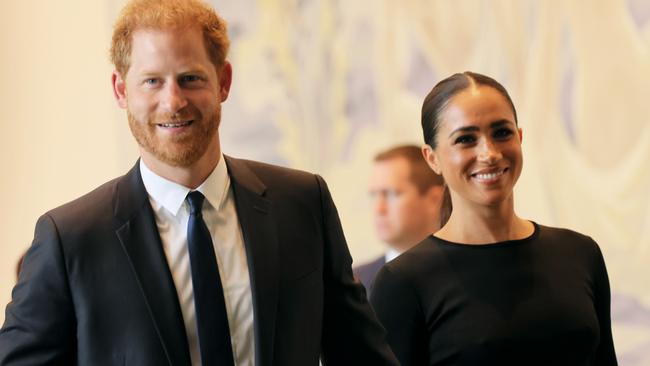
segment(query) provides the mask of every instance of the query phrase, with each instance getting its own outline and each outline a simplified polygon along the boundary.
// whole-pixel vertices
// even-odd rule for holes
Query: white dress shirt
[[[385,254],[385,262],[387,263],[391,261],[403,253],[392,248],[388,248]]]
[[[255,357],[254,336],[254,317],[248,265],[244,244],[228,173],[223,156],[221,156],[218,164],[210,175],[196,190],[201,192],[205,197],[202,213],[206,224],[211,234],[223,288],[235,365],[240,366],[253,366]],[[159,234],[176,289],[182,312],[193,366],[200,366],[201,362],[195,313],[194,299],[187,240],[187,229],[189,217],[189,207],[185,200],[190,189],[156,175],[140,160],[141,175],[153,209]]]

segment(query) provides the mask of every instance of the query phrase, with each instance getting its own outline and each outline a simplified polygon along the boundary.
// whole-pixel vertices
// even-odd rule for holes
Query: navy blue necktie
[[[186,199],[190,209],[190,215],[187,234],[191,268],[195,307],[201,358],[203,366],[234,365],[229,328],[223,290],[211,236],[202,216],[202,207],[205,197],[198,190],[189,193]]]

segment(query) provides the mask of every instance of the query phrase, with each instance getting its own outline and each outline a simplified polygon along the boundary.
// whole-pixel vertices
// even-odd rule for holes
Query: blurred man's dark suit
[[[386,262],[386,257],[387,256],[383,255],[367,263],[362,264],[358,266],[353,269],[354,273],[356,279],[360,281],[366,289],[368,297],[370,296],[376,275],[381,268]]]
[[[190,358],[180,306],[146,191],[137,164],[128,174],[105,184],[87,195],[47,213],[38,220],[33,244],[27,255],[0,334],[0,365],[190,365]],[[254,162],[226,157],[249,266],[253,298],[256,365],[298,366],[317,365],[321,348],[326,365],[397,365],[395,358],[385,342],[385,333],[367,302],[359,285],[354,282],[350,267],[351,260],[336,211],[325,182],[316,175]]]

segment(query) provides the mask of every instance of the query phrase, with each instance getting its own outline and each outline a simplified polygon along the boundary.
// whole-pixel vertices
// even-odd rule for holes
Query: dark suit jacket
[[[19,281],[12,294],[13,301],[7,306],[5,323],[0,333],[0,365],[190,365],[190,357],[180,306],[158,234],[153,213],[137,165],[128,174],[103,185],[87,195],[44,214],[38,221],[33,244],[25,258]],[[385,333],[363,295],[363,289],[353,281],[350,257],[335,207],[325,183],[319,176],[260,163],[226,157],[249,264],[253,299],[256,365],[298,366],[317,365],[320,353],[326,365],[396,365],[397,361],[385,342]]]
[[[370,262],[362,264],[354,268],[353,271],[356,278],[363,284],[366,289],[368,297],[370,296],[376,275],[381,268],[386,262],[385,255],[383,255]]]

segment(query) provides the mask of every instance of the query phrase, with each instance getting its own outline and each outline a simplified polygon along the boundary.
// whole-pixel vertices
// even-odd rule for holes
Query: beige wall
[[[0,302],[2,308],[0,322],[4,322],[4,305],[9,301],[17,258],[30,244],[36,219],[45,211],[74,198],[107,180],[125,171],[127,163],[121,165],[118,161],[128,162],[136,156],[133,144],[125,146],[118,141],[129,141],[124,136],[129,131],[120,111],[114,106],[109,82],[111,69],[107,56],[107,48],[112,14],[104,1],[70,0],[62,1],[22,0],[18,1],[3,1],[0,6],[0,52],[0,111],[3,135],[0,145],[0,157],[2,172],[0,191],[0,221],[4,227],[0,234]]]

